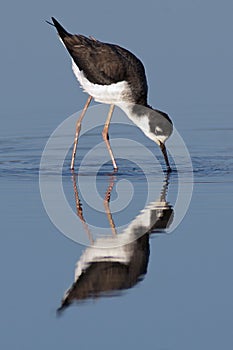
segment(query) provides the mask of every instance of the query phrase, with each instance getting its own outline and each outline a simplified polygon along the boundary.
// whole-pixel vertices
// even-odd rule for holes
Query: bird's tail
[[[67,32],[57,20],[53,17],[51,17],[52,20],[54,25],[56,28],[61,39],[64,39],[66,37],[71,35],[71,34]],[[47,22],[50,24],[53,24],[51,23]]]

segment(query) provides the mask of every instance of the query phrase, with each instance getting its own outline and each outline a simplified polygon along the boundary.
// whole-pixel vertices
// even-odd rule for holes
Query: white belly
[[[114,104],[116,105],[126,99],[129,100],[131,95],[129,87],[127,81],[122,81],[109,85],[101,85],[92,83],[85,77],[84,72],[80,70],[72,59],[72,68],[75,75],[84,91],[94,98],[98,102],[109,104]]]

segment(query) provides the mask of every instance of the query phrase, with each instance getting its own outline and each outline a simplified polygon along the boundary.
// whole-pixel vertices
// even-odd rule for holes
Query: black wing
[[[142,78],[145,75],[144,68],[139,59],[129,51],[119,46],[101,42],[93,38],[88,38],[82,35],[73,35],[67,32],[59,23],[56,19],[52,17],[53,22],[57,30],[59,35],[70,54],[80,70],[84,71],[85,75],[91,82],[99,84],[109,84],[124,80],[127,80],[128,76],[132,69],[141,71]]]
[[[67,32],[59,23],[56,19],[52,17],[52,20],[57,30],[60,37],[74,61],[80,70],[83,71],[88,80],[93,83],[103,85],[107,85],[124,80],[133,85],[133,93],[135,98],[135,102],[145,104],[147,99],[147,84],[144,67],[141,61],[133,54],[129,51],[117,45],[105,43],[99,41],[93,38],[88,38],[82,35],[73,35]]]

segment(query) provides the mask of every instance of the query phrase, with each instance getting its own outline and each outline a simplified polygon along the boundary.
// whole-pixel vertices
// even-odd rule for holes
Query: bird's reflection
[[[115,226],[109,205],[110,197],[115,181],[114,177],[110,178],[110,183],[106,192],[104,203],[107,217],[112,231],[112,236],[98,238],[94,241],[88,226],[84,218],[83,212],[79,196],[75,175],[73,173],[73,182],[77,214],[81,221],[90,241],[90,247],[86,248],[76,265],[75,276],[75,280],[71,287],[67,290],[58,309],[59,313],[74,302],[83,302],[89,299],[94,299],[101,296],[111,296],[120,294],[121,292],[134,286],[140,281],[146,273],[150,254],[149,240],[150,234],[159,233],[163,232],[171,223],[173,219],[173,208],[166,200],[169,183],[169,174],[166,174],[159,198],[145,207],[136,218],[131,221],[121,234],[117,234]],[[126,238],[132,243],[123,244]]]

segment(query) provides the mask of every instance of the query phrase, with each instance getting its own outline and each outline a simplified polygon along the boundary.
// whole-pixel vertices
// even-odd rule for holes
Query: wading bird
[[[128,50],[117,45],[101,42],[92,37],[86,37],[82,35],[73,35],[67,32],[53,16],[52,18],[53,24],[48,22],[56,27],[59,37],[71,56],[72,60],[72,69],[80,84],[83,89],[89,96],[81,114],[77,122],[71,164],[71,168],[73,171],[78,139],[82,121],[88,107],[92,99],[100,103],[110,104],[109,112],[102,133],[103,138],[106,144],[113,164],[114,170],[117,170],[117,166],[109,141],[108,130],[115,105],[121,108],[126,114],[144,133],[149,138],[158,144],[163,154],[167,169],[167,171],[171,171],[166,149],[165,142],[171,134],[173,129],[172,122],[167,114],[148,105],[147,100],[148,89],[144,66],[140,60]]]

